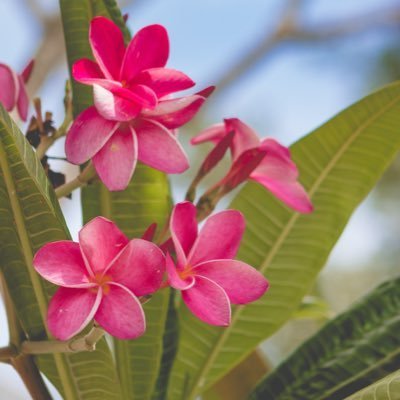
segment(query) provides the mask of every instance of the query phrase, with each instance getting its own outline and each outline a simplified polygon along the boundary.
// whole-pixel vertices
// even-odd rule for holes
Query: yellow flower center
[[[103,294],[106,295],[110,292],[110,287],[108,283],[113,280],[112,279],[109,275],[104,275],[100,273],[97,273],[91,278],[91,282],[95,283],[97,286],[94,287],[89,290],[97,294],[97,292],[100,286],[101,287]]]
[[[188,265],[186,265],[183,270],[178,270],[178,274],[181,279],[184,280],[185,280],[190,277],[194,275],[192,271],[193,271],[192,266]]]

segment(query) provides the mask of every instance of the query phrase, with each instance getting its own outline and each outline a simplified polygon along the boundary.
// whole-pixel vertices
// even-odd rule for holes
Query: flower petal
[[[141,239],[146,240],[150,242],[152,242],[156,233],[157,229],[157,223],[153,223],[148,226],[143,234],[142,233]]]
[[[141,106],[150,108],[154,108],[157,103],[157,97],[153,90],[146,86],[139,84],[132,84],[129,88],[123,87],[121,83],[110,79],[105,79],[103,74],[97,64],[90,60],[86,59],[79,59],[73,66],[73,75],[76,80],[81,83],[91,85],[97,85],[111,93],[111,94],[97,88],[97,91],[94,92],[95,96],[95,101],[101,102],[100,107],[107,99],[111,99],[106,104],[110,103],[113,104],[117,101],[110,95],[112,94],[124,100],[132,101],[137,106]]]
[[[300,183],[295,181],[287,182],[269,179],[267,178],[269,177],[254,175],[253,174],[249,177],[262,185],[288,206],[298,212],[303,213],[311,213],[313,210],[313,206],[309,197],[307,193],[303,187]]]
[[[163,26],[155,24],[145,27],[138,31],[131,41],[126,50],[124,59],[122,64],[121,75],[121,79],[130,82],[142,70],[151,68],[164,67],[167,61],[169,54],[169,43],[167,31]]]
[[[245,221],[243,216],[239,211],[233,210],[225,210],[209,217],[201,230],[188,258],[188,263],[193,266],[205,261],[219,259],[230,259],[234,258],[238,250],[243,233],[245,229]]]
[[[212,325],[223,326],[229,326],[231,319],[231,311],[228,297],[224,290],[216,283],[204,277],[197,277],[194,286],[187,290],[182,291],[182,296],[185,303],[190,310],[196,317],[205,322]]]
[[[217,86],[211,85],[195,93],[197,95],[207,98],[211,96],[215,90]]]
[[[18,83],[18,79],[16,75],[11,68],[4,64],[0,64],[0,102],[4,107],[7,111],[11,111],[14,107],[16,103],[17,99],[17,93],[19,84]]]
[[[94,318],[98,324],[102,327],[111,335],[120,339],[134,339],[144,334],[146,328],[145,317],[141,304],[134,294],[122,285],[111,282],[109,285],[109,292],[105,294]]]
[[[56,285],[67,287],[86,287],[91,286],[88,277],[92,275],[92,271],[87,269],[81,253],[79,244],[71,241],[58,241],[45,244],[35,255],[33,261],[34,269],[45,279]]]
[[[92,159],[94,166],[100,178],[110,191],[116,191],[123,190],[128,186],[136,166],[138,148],[136,135],[128,125],[127,127],[118,129],[112,136],[98,153]]]
[[[176,204],[172,212],[170,222],[170,228],[172,240],[173,240],[178,260],[178,266],[181,268],[185,266],[187,262],[187,257],[197,237],[198,232],[196,216],[196,207],[190,202],[186,201]]]
[[[142,108],[139,100],[130,92],[128,95],[129,90],[123,88],[111,90],[106,89],[103,85],[94,84],[93,87],[94,104],[100,115],[107,120],[116,121],[129,121],[137,116]],[[131,93],[131,99],[127,99]],[[125,97],[121,97],[122,94]],[[134,97],[134,101],[132,97]]]
[[[79,243],[85,262],[89,265],[95,274],[104,272],[113,259],[115,258],[128,243],[128,239],[113,222],[102,217],[96,217],[86,224],[79,232]]]
[[[235,134],[232,144],[232,156],[234,160],[238,158],[243,152],[252,148],[257,148],[260,144],[260,140],[258,136],[253,129],[239,119],[236,118],[224,119],[226,132],[227,133],[234,130]]]
[[[146,118],[158,122],[166,127],[166,128],[173,129],[180,127],[190,121],[196,114],[205,101],[204,97],[196,95],[188,96],[180,98],[169,100],[160,101],[154,110],[143,110],[142,115]]]
[[[73,64],[72,69],[72,74],[75,80],[81,83],[85,84],[89,84],[99,83],[104,80],[106,80],[98,64],[91,60],[87,59],[79,59]]]
[[[101,301],[102,293],[100,289],[97,293],[86,289],[77,289],[60,287],[56,292],[49,303],[47,318],[48,328],[53,336],[60,340],[68,340],[85,328],[85,327],[93,318],[98,308]]]
[[[172,93],[190,88],[194,86],[195,82],[184,73],[173,69],[163,68],[151,68],[141,72],[135,77],[134,82],[150,87],[156,94],[158,98],[159,98]]]
[[[112,276],[112,280],[117,283],[122,284],[137,296],[142,296],[152,294],[160,288],[165,268],[165,257],[161,250],[154,244],[148,241],[140,239],[133,239],[127,244],[118,256],[105,272]]]
[[[170,131],[160,124],[154,121],[146,119],[140,119],[135,125],[135,130],[137,135],[138,145],[138,157],[140,161],[152,167],[167,173],[181,173],[189,168],[189,162],[187,157],[183,148],[174,135]]]
[[[185,290],[189,289],[194,285],[195,281],[194,277],[188,277],[187,279],[183,280],[179,275],[176,266],[168,252],[167,254],[166,259],[166,268],[168,276],[168,281],[171,287],[178,290]]]
[[[19,91],[18,95],[17,104],[18,113],[22,121],[26,121],[28,115],[29,101],[24,82],[21,76],[18,77],[19,83]]]
[[[75,164],[82,164],[94,156],[105,144],[117,128],[119,124],[114,121],[109,121],[100,116],[95,107],[89,107],[76,118],[68,132],[65,145],[65,150],[67,158],[69,161]]]
[[[34,59],[31,59],[25,67],[20,75],[24,83],[28,82],[29,79],[31,75],[34,65]]]
[[[261,147],[249,148],[251,149],[246,150],[237,157],[233,162],[228,172],[222,180],[214,185],[215,188],[220,187],[219,192],[222,196],[229,192],[248,179],[253,171],[258,167],[265,157],[266,153]]]
[[[298,171],[295,163],[291,160],[289,150],[272,139],[264,139],[260,147],[266,151],[266,155],[257,168],[251,173],[250,177],[261,184],[274,194],[278,198],[290,207],[297,211],[304,213],[308,213],[312,211],[313,207],[308,195],[302,186],[298,181]]]
[[[225,137],[227,133],[225,129],[225,124],[223,123],[219,123],[213,125],[208,128],[205,129],[193,138],[191,139],[191,143],[192,145],[196,145],[204,142],[211,141],[214,143],[218,143],[219,142]]]
[[[104,17],[99,16],[92,19],[89,31],[89,39],[94,56],[102,71],[106,78],[110,79],[119,80],[119,74],[121,65],[124,57],[125,49],[123,36],[121,31],[115,23]]]
[[[144,85],[138,84],[133,84],[128,89],[122,88],[117,89],[111,91],[116,95],[120,97],[137,103],[143,107],[146,107],[152,109],[156,106],[158,101],[155,92],[150,88]]]
[[[277,157],[288,160],[291,160],[291,157],[290,150],[286,147],[281,144],[276,140],[271,138],[266,138],[261,141],[260,147],[264,150],[267,151],[270,155],[273,154]]]
[[[196,265],[193,271],[196,275],[196,280],[199,275],[206,277],[222,287],[228,296],[231,303],[236,304],[245,304],[256,300],[264,294],[268,287],[268,282],[261,273],[254,268],[244,262],[233,260],[212,260]]]

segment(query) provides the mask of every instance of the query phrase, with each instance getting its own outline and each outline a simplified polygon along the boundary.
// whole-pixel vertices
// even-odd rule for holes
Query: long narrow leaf
[[[345,399],[346,400],[396,400],[400,398],[400,370],[395,372],[378,381]]]
[[[238,257],[259,269],[270,281],[270,290],[263,298],[251,305],[233,307],[231,327],[223,329],[205,325],[193,317],[184,307],[180,310],[181,318],[181,340],[169,387],[169,400],[179,398],[185,390],[185,399],[191,399],[214,383],[242,360],[263,340],[269,337],[289,319],[311,287],[352,213],[372,188],[396,155],[400,146],[400,83],[395,83],[363,99],[347,109],[291,147],[293,157],[299,168],[301,179],[311,196],[316,211],[310,215],[302,215],[291,211],[256,183],[247,183],[230,206],[241,211],[246,216],[247,228]]]
[[[128,188],[122,192],[110,193],[101,183],[97,183],[83,189],[81,197],[84,223],[96,216],[101,215],[112,219],[129,237],[140,237],[149,224],[156,222],[161,228],[166,222],[166,218],[171,206],[168,182],[164,174],[143,165],[138,165],[133,178]],[[147,328],[144,336],[134,341],[115,341],[115,348],[117,364],[125,399],[150,399],[155,386],[160,367],[162,352],[162,343],[168,306],[168,290],[156,294],[145,306]],[[112,19],[124,31],[125,40],[129,40],[129,33],[124,24],[115,0],[60,0],[67,48],[69,67],[79,58],[93,58],[88,41],[88,30],[90,19],[97,15],[104,15]],[[74,111],[75,115],[92,104],[92,97],[90,88],[74,83],[73,88]]]
[[[164,335],[163,340],[163,353],[160,367],[160,371],[151,400],[164,400],[167,394],[168,380],[176,354],[178,346],[179,338],[178,320],[177,311],[175,307],[175,292],[171,291]]]
[[[32,259],[35,252],[47,242],[70,238],[52,188],[47,179],[40,163],[29,144],[1,106],[0,107],[0,264],[8,287],[22,325],[29,338],[35,340],[47,339],[48,335],[45,326],[48,298],[54,291],[54,286],[45,285],[32,266]],[[99,344],[99,349],[91,353],[79,353],[66,356],[58,354],[39,358],[39,366],[66,399],[89,399],[100,398],[119,399],[119,385],[111,355],[104,341]]]
[[[298,349],[274,371],[262,381],[258,385],[251,397],[252,400],[272,399],[277,400],[290,399],[318,400],[331,399],[341,399],[400,368],[400,338],[398,334],[400,327],[400,302],[400,278],[383,284],[349,310],[332,320]]]

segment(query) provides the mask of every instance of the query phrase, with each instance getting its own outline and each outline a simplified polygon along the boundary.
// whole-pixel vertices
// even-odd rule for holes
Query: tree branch
[[[269,33],[257,41],[250,49],[247,54],[229,69],[223,75],[216,83],[217,91],[217,96],[245,75],[262,60],[263,60],[283,43],[291,42],[297,44],[302,43],[315,42],[320,43],[332,40],[336,40],[376,29],[400,27],[400,7],[396,7],[383,11],[371,12],[358,16],[327,24],[326,23],[311,27],[301,25],[299,21],[299,16],[303,2],[296,0],[288,2],[287,7],[283,13],[280,22],[272,33]]]

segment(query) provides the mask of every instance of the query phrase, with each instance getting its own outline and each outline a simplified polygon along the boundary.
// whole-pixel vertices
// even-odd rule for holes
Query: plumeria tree
[[[300,306],[355,208],[371,190],[400,149],[400,84],[394,83],[357,102],[289,148],[257,131],[227,111],[227,118],[201,130],[192,140],[193,146],[211,141],[211,147],[183,198],[172,201],[167,174],[181,174],[192,165],[179,139],[179,128],[193,119],[215,88],[211,86],[184,95],[177,93],[195,87],[195,82],[183,72],[167,65],[170,49],[167,29],[157,24],[144,27],[131,37],[116,3],[111,0],[60,0],[70,74],[65,93],[65,118],[60,127],[54,126],[50,113],[42,113],[40,100],[33,100],[34,115],[28,115],[30,103],[24,87],[35,65],[32,60],[20,74],[4,63],[0,65],[0,262],[2,292],[9,323],[10,345],[0,349],[0,360],[16,368],[33,399],[50,399],[48,380],[64,399],[198,399],[233,399],[215,386],[235,368],[243,368],[261,342],[277,331]],[[398,313],[400,301],[397,279],[382,285],[348,311],[334,318],[276,369],[257,368],[257,379],[238,396],[256,399],[285,399],[394,398],[398,395],[399,365]],[[80,188],[83,219],[77,242],[72,241],[57,200],[71,195]],[[64,135],[66,161],[80,166],[79,175],[67,181],[62,173],[51,171],[47,150]],[[224,175],[202,192],[198,184],[227,156],[231,162]],[[8,112],[24,121],[30,117],[26,135],[22,134]],[[215,211],[227,194],[233,199],[227,209]]]

